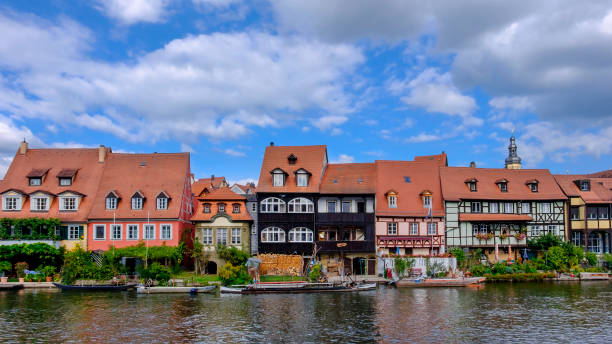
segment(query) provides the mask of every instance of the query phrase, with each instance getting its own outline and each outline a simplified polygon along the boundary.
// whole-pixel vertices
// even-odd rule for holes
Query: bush
[[[463,265],[466,260],[466,255],[464,251],[464,250],[459,247],[454,247],[449,250],[450,255],[456,258],[458,268],[459,267],[463,267]]]
[[[8,261],[0,261],[0,271],[2,274],[3,277],[5,273],[9,273],[11,271],[12,267],[11,263]]]
[[[19,262],[15,264],[15,269],[16,273],[19,278],[24,278],[25,276],[25,270],[29,267],[27,263],[25,262]]]
[[[37,271],[42,275],[45,277],[49,277],[53,276],[56,270],[54,266],[45,266],[43,267],[38,269]]]
[[[218,275],[220,280],[224,286],[244,284],[247,284],[251,282],[251,279],[246,270],[246,267],[242,266],[235,266],[228,262],[218,270]]]
[[[79,279],[108,280],[117,274],[117,269],[112,265],[105,261],[101,267],[100,267],[94,262],[91,256],[91,253],[83,249],[77,245],[73,250],[66,253],[63,266],[61,270],[61,279],[64,284],[70,284]]]
[[[598,261],[597,256],[595,253],[591,252],[587,252],[585,256],[587,261],[590,266],[596,266]]]
[[[235,266],[239,266],[245,264],[250,255],[248,252],[244,251],[233,246],[228,248],[226,245],[218,244],[216,250],[219,257],[230,263]]]
[[[469,270],[470,273],[474,276],[482,276],[487,273],[490,273],[490,269],[487,267],[481,264],[475,264],[477,265],[472,265]]]
[[[546,258],[548,263],[548,266],[555,270],[559,270],[563,268],[568,266],[567,261],[568,258],[565,251],[562,247],[558,246],[554,246],[549,248],[546,254]]]
[[[550,232],[533,240],[528,240],[528,248],[534,250],[546,250],[552,247],[556,246],[560,246],[563,244],[563,240],[559,237],[554,235],[554,234]]]
[[[142,270],[141,276],[146,279],[150,279],[158,281],[162,284],[166,284],[169,279],[170,279],[171,275],[170,270],[159,263],[154,262],[146,269]]]
[[[321,268],[320,264],[315,264],[309,274],[309,278],[312,283],[313,281],[313,283],[318,281],[321,274]]]
[[[18,262],[26,262],[31,267],[37,267],[51,265],[51,266],[60,267],[62,263],[64,252],[62,248],[58,249],[50,245],[43,243],[35,243],[33,244],[20,244],[0,246],[0,261],[8,261],[13,265]]]
[[[601,256],[603,257],[601,257],[604,262],[607,262],[608,268],[612,268],[612,255],[610,253],[606,253]]]

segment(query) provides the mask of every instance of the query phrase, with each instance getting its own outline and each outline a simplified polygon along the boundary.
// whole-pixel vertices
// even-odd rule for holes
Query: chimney
[[[476,168],[476,163],[473,161],[471,161],[469,166],[471,167],[469,168]]]
[[[100,145],[98,149],[98,162],[100,163],[104,163],[106,155],[106,149],[104,145]]]
[[[214,174],[212,174],[211,177],[211,182],[213,182],[215,178]]]
[[[19,152],[21,155],[25,155],[28,149],[28,144],[25,139],[20,143]]]
[[[270,146],[274,146],[274,142],[270,142]]]

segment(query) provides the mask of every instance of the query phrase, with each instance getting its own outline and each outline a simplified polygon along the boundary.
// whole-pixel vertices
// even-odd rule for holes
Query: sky
[[[258,179],[264,148],[272,142],[278,145],[326,144],[330,162],[368,162],[380,159],[411,160],[416,156],[447,152],[450,166],[466,166],[474,160],[478,167],[503,167],[509,138],[514,130],[523,168],[548,168],[554,173],[586,173],[612,168],[612,1],[517,1],[306,0],[103,0],[81,1],[54,0],[0,1],[0,177],[5,172],[24,137],[31,147],[85,147],[110,146],[114,152],[191,152],[191,168],[196,177],[223,176],[234,183]]]

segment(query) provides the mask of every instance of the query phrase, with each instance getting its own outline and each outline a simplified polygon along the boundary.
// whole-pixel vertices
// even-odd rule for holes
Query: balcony
[[[289,254],[294,254],[310,256],[313,252],[313,243],[275,243],[261,243],[261,241],[258,245],[258,249],[259,253]]]
[[[386,236],[377,236],[377,245],[380,247],[391,247],[414,248],[421,248],[440,247],[444,245],[444,235],[424,236],[400,236],[388,235]]]
[[[315,213],[258,213],[258,222],[285,223],[314,223],[315,217]]]
[[[316,243],[320,253],[341,252],[374,252],[375,248],[374,241],[319,241]]]
[[[316,219],[318,224],[353,224],[374,223],[374,213],[317,213]]]

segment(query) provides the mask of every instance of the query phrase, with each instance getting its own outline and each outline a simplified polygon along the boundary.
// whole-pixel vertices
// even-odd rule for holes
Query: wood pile
[[[259,254],[258,257],[262,262],[259,266],[259,271],[260,275],[283,275],[300,276],[303,268],[303,259],[301,255],[268,254]]]

